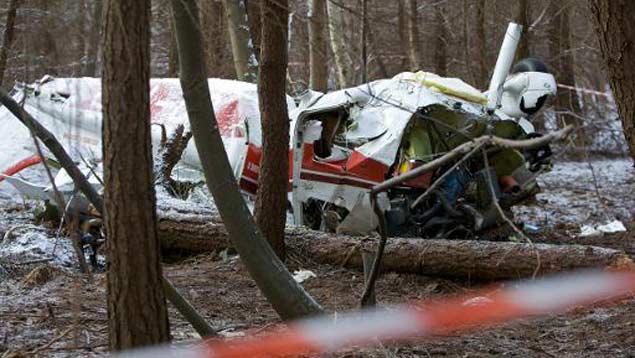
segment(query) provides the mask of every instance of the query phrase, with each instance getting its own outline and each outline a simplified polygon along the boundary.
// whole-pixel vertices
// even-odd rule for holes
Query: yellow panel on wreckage
[[[418,71],[412,75],[412,76],[409,80],[442,93],[449,95],[471,102],[483,105],[487,105],[487,97],[484,95],[477,89],[457,78],[443,77],[430,72]]]

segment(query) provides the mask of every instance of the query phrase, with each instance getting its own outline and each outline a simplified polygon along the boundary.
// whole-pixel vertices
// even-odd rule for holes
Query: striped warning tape
[[[0,174],[0,182],[6,178],[4,177],[9,177],[14,175],[23,170],[29,167],[37,164],[43,161],[39,155],[35,155],[24,159],[16,163],[10,167]]]
[[[477,326],[481,327],[518,318],[559,312],[578,306],[604,300],[623,297],[635,291],[635,273],[627,272],[588,272],[560,275],[545,279],[511,284],[507,288],[490,293],[481,292],[481,296],[455,298],[435,303],[421,303],[380,310],[368,310],[342,314],[335,317],[323,317],[299,321],[290,325],[286,331],[245,339],[225,341],[210,341],[192,348],[158,347],[127,352],[121,355],[127,357],[242,358],[328,352],[352,346],[372,345],[379,341],[394,340],[425,336],[464,329]]]
[[[560,88],[576,91],[584,93],[591,94],[608,98],[611,96],[608,93],[595,90],[586,89],[586,88],[577,87],[561,84],[557,84],[557,87]]]

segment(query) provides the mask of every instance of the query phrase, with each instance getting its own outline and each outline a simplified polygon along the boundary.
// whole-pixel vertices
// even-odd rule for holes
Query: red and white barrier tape
[[[42,159],[38,154],[33,156],[29,157],[22,160],[13,165],[6,170],[0,174],[0,182],[6,178],[4,177],[12,176],[25,169],[36,164],[41,163]]]
[[[246,339],[226,341],[209,341],[194,348],[182,349],[171,347],[160,347],[124,352],[119,356],[126,357],[243,358],[329,352],[351,346],[373,345],[381,341],[420,337],[478,326],[483,326],[524,317],[560,312],[574,307],[599,301],[623,297],[635,291],[635,272],[584,272],[557,276],[535,281],[519,282],[480,299],[456,298],[437,303],[422,303],[385,310],[369,310],[339,315],[335,318],[323,317],[299,321],[291,324],[286,331]]]
[[[584,93],[591,94],[607,98],[611,96],[608,93],[595,90],[592,90],[584,88],[577,87],[561,84],[557,84],[557,87],[560,88],[576,91]]]

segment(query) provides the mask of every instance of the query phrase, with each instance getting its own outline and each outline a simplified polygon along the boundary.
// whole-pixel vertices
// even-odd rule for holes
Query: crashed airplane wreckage
[[[556,83],[542,62],[534,59],[523,60],[510,70],[518,36],[506,36],[489,90],[485,94],[456,78],[445,78],[426,72],[402,73],[394,77],[324,94],[310,91],[296,102],[288,96],[287,101],[292,130],[289,151],[291,162],[289,170],[289,201],[295,223],[326,231],[354,234],[363,234],[377,229],[378,219],[369,201],[370,188],[414,169],[484,134],[509,139],[525,139],[539,136],[526,118],[538,111],[549,97],[555,95]],[[482,157],[477,155],[430,171],[381,193],[376,200],[391,233],[407,236],[443,237],[460,229],[472,233],[496,224],[498,216],[494,201],[507,208],[533,195],[537,191],[536,178],[548,161],[551,151],[546,147],[523,151],[509,148],[486,148],[490,165],[486,166]],[[50,130],[84,169],[94,186],[101,186],[98,177],[101,159],[101,80],[90,78],[46,78],[34,84],[15,86],[12,96],[24,104],[24,108]],[[209,85],[219,127],[236,180],[247,195],[256,194],[261,152],[261,130],[256,85],[229,80],[209,79]],[[33,142],[27,129],[18,127],[7,108],[0,108],[0,128],[5,134],[0,150],[10,154],[0,157],[0,170],[8,168],[3,178],[29,198],[52,200],[51,189],[30,183],[15,176],[22,169],[39,161],[33,157]],[[189,124],[178,79],[152,79],[151,84],[151,111],[153,128],[153,144],[156,149],[161,137],[161,126],[168,131]],[[180,175],[188,178],[200,172],[200,164],[193,143],[189,143],[178,166]],[[74,184],[62,169],[55,179],[58,188],[69,195]],[[518,27],[510,26],[508,32],[520,31]]]

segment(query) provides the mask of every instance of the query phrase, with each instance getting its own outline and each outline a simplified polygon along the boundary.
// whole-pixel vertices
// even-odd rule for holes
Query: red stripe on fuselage
[[[370,189],[376,184],[360,181],[355,179],[355,178],[343,176],[341,177],[330,176],[313,173],[301,172],[300,178],[304,180],[322,182],[331,184],[342,185],[347,185],[366,189]]]

